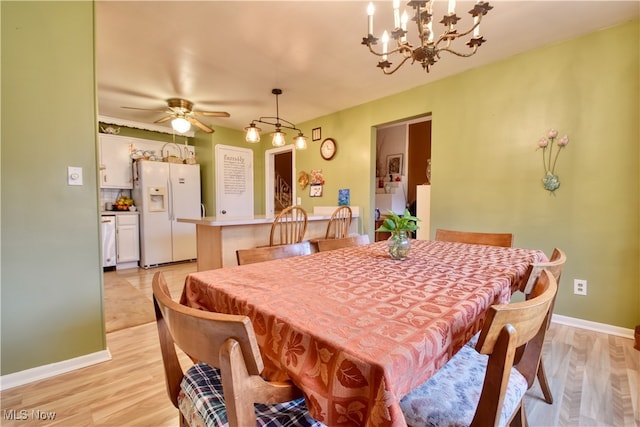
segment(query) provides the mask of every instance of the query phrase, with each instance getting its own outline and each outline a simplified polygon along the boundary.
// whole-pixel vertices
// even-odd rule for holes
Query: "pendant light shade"
[[[301,133],[299,133],[294,140],[294,144],[296,149],[301,150],[303,150],[307,148],[307,138]]]
[[[171,123],[172,127],[176,132],[180,133],[184,133],[190,130],[191,129],[191,125],[189,121],[182,117],[177,117],[173,119],[172,119]]]
[[[287,135],[283,132],[278,128],[277,128],[275,132],[272,133],[272,145],[275,147],[279,147],[284,146],[286,142],[285,139],[285,135]]]
[[[256,143],[260,142],[260,133],[261,129],[257,127],[252,122],[250,126],[245,128],[246,133],[246,137],[245,138],[247,142],[252,143]]]

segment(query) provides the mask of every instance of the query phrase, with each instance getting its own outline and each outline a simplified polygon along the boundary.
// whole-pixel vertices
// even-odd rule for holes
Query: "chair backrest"
[[[352,209],[348,206],[339,206],[333,213],[328,223],[326,232],[325,239],[333,239],[344,238],[348,236],[350,227],[352,220]]]
[[[313,251],[309,241],[303,241],[305,242],[275,246],[268,246],[246,249],[240,249],[236,251],[238,265],[243,265],[267,261],[271,260],[291,257],[311,254]]]
[[[307,226],[307,213],[301,206],[289,206],[281,211],[275,218],[271,228],[270,237],[270,246],[298,243],[303,240]]]
[[[163,360],[168,393],[173,404],[178,408],[178,395],[180,391],[180,383],[184,375],[175,349],[176,345],[195,361],[199,361],[220,369],[229,425],[234,426],[256,425],[254,403],[273,403],[279,401],[287,401],[301,396],[301,392],[295,387],[291,387],[280,395],[276,394],[283,388],[281,383],[277,386],[265,381],[259,376],[264,367],[252,323],[247,316],[216,313],[192,308],[180,304],[172,299],[166,282],[161,272],[154,274],[152,285],[156,320]],[[275,392],[268,387],[278,388]]]
[[[540,336],[544,337],[546,330],[546,321],[553,300],[557,291],[557,284],[552,274],[544,269],[536,280],[529,300],[514,303],[492,306],[486,316],[482,330],[475,348],[478,352],[489,355],[483,387],[472,425],[494,425],[499,418],[512,368],[518,369],[531,385],[535,378],[541,355],[541,346],[530,346],[528,343]]]
[[[526,295],[530,294],[536,281],[542,270],[547,269],[554,277],[559,286],[562,271],[566,261],[566,254],[561,250],[555,247],[552,254],[548,262],[532,264],[529,269],[528,279],[521,291]]]
[[[442,241],[476,244],[506,247],[511,247],[513,242],[513,234],[509,233],[492,233],[474,232],[460,231],[441,229],[436,229],[435,240]]]
[[[363,235],[351,236],[343,238],[329,239],[319,240],[316,242],[318,247],[318,251],[320,252],[338,249],[348,247],[364,245],[370,243],[369,235]]]

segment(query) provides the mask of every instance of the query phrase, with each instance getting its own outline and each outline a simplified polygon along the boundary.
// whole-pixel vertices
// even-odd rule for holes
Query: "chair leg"
[[[545,402],[549,404],[553,404],[553,398],[546,376],[544,369],[544,366],[541,359],[538,369],[537,374],[538,380],[544,396]]]
[[[526,417],[526,413],[524,405],[524,400],[522,400],[519,406],[509,424],[510,427],[528,427],[528,422]]]

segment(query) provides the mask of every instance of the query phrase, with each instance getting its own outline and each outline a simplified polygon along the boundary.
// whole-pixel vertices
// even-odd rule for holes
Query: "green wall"
[[[309,150],[297,152],[297,170],[323,169],[326,181],[323,198],[308,198],[308,191],[297,191],[305,208],[337,204],[337,189],[351,188],[351,203],[361,207],[366,232],[372,233],[375,126],[429,113],[433,114],[431,233],[437,227],[485,230],[508,230],[515,233],[515,246],[539,248],[550,254],[555,245],[569,255],[555,313],[631,329],[640,322],[640,249],[639,56],[639,20],[543,48],[401,93],[297,125],[307,134],[320,125],[323,137],[334,137],[339,145],[337,157],[328,162],[320,159],[318,143],[309,141]],[[2,2],[1,208],[1,340],[2,375],[77,357],[105,349],[98,223],[99,216],[97,174],[93,6],[92,2]],[[244,146],[243,132],[216,127],[216,133],[193,137],[203,169],[203,195],[209,213],[214,212],[213,147],[216,143]],[[557,170],[563,186],[552,196],[541,187],[542,165],[536,142],[552,126],[569,135],[571,142],[560,156]],[[255,148],[256,212],[264,210],[264,144]],[[66,166],[81,166],[84,170],[84,186],[73,187],[66,185]],[[590,295],[582,297],[572,295],[573,278],[588,279]]]
[[[3,375],[100,351],[106,349],[102,305],[102,274],[100,261],[98,195],[97,186],[96,121],[93,6],[92,2],[23,2],[1,1],[1,151],[1,371]],[[83,167],[83,186],[67,186],[67,166]]]
[[[315,199],[303,198],[303,206],[334,204],[338,188],[351,187],[352,204],[361,206],[368,232],[372,229],[374,155],[372,126],[429,113],[433,116],[432,159],[431,236],[436,227],[485,231],[509,231],[515,234],[514,246],[543,249],[549,256],[554,247],[562,248],[569,256],[554,313],[626,328],[640,324],[640,241],[639,64],[640,41],[639,20],[519,55],[511,58],[303,124],[305,133],[321,125],[323,137],[330,136],[338,140],[339,150],[333,161],[325,162],[320,157],[315,142],[311,150],[298,153],[298,170],[321,167],[327,176],[326,197]],[[544,172],[537,142],[552,126],[572,139],[559,158],[556,170],[562,186],[553,195],[542,188]],[[573,296],[573,278],[587,279],[588,296]],[[403,78],[400,72],[388,78]]]

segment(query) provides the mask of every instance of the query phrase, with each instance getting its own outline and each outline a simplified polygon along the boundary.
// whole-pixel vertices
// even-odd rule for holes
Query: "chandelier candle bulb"
[[[479,37],[480,35],[479,18],[480,20],[479,16],[475,16],[477,17],[474,17],[474,23],[475,27],[473,33],[473,37]]]
[[[455,9],[456,1],[454,0],[449,0],[448,3],[448,13],[451,14],[455,13]]]
[[[407,28],[408,16],[405,9],[401,17],[401,29],[402,29],[404,33],[402,37],[401,36],[401,41],[402,43],[406,42],[406,34]]]
[[[383,51],[382,59],[385,60],[387,60],[387,56],[388,46],[389,36],[386,30],[383,33],[382,37]]]
[[[371,1],[368,5],[367,9],[368,19],[368,34],[374,35],[373,34],[373,22],[374,10],[375,10],[372,2]]]
[[[399,28],[400,26],[400,18],[399,9],[400,1],[398,0],[393,0],[393,4],[394,24],[394,28]]]

